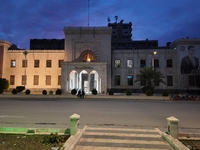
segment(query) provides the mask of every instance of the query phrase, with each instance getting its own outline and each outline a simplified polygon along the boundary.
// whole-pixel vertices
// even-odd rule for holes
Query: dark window
[[[200,87],[200,75],[196,75],[196,86],[199,87]]]
[[[155,68],[159,68],[159,59],[154,59],[154,66]]]
[[[142,59],[140,61],[140,67],[142,68],[146,66],[146,60]]]
[[[48,75],[46,77],[46,85],[51,85],[51,77],[52,76]]]
[[[27,76],[26,75],[22,75],[22,85],[26,85],[26,84],[27,78],[26,80]]]
[[[167,59],[167,68],[172,68],[172,59]]]
[[[58,67],[61,68],[61,66],[64,61],[65,60],[59,60],[58,63]]]
[[[23,68],[27,68],[27,60],[22,60],[22,66]]]
[[[115,75],[115,85],[120,85],[120,75]]]
[[[173,76],[167,76],[167,86],[173,86]]]
[[[189,75],[189,86],[195,86],[195,76],[193,75]]]
[[[58,75],[58,85],[61,85],[61,75]]]
[[[34,60],[34,66],[35,68],[39,68],[39,65],[40,61],[38,60]]]
[[[11,67],[14,67],[12,68],[16,67],[16,60],[11,60]]]
[[[133,76],[132,75],[128,75],[127,78],[127,82],[129,86],[132,86],[133,84]]]
[[[46,66],[47,68],[51,68],[51,60],[46,60]]]
[[[10,85],[15,85],[15,75],[10,75]]]
[[[39,85],[39,75],[34,75],[34,78],[33,85]]]

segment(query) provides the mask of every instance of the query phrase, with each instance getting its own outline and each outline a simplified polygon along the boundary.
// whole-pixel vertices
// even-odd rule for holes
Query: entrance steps
[[[85,131],[77,144],[77,145],[74,150],[173,150],[173,149],[162,137],[156,129],[134,129],[114,128],[99,128],[87,127]]]

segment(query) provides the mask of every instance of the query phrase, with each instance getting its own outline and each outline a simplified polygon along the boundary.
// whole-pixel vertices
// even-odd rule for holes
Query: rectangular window
[[[142,68],[146,66],[146,60],[145,59],[141,59],[140,62],[140,67]]]
[[[46,60],[46,66],[47,68],[51,68],[51,60]]]
[[[27,68],[27,60],[22,60],[22,66],[23,68]]]
[[[15,85],[15,75],[10,75],[10,85]]]
[[[167,86],[173,86],[173,76],[167,76]]]
[[[58,75],[58,85],[61,85],[61,75]]]
[[[39,68],[40,61],[38,60],[34,60],[34,68]]]
[[[189,86],[195,86],[195,76],[193,75],[189,75]]]
[[[115,67],[120,67],[120,60],[115,60]]]
[[[33,85],[39,85],[39,75],[34,75],[34,80],[33,78],[34,82],[33,80]]]
[[[120,75],[115,75],[115,85],[120,85]]]
[[[51,77],[52,76],[48,75],[46,77],[46,85],[51,85]]]
[[[22,75],[22,85],[26,85],[26,84],[27,78],[26,80],[27,76],[26,75]]]
[[[128,86],[132,86],[133,84],[133,76],[132,75],[128,75],[127,78],[127,80]]]
[[[200,75],[196,75],[196,86],[199,87],[200,87]]]
[[[128,68],[132,68],[133,66],[133,60],[127,60],[127,66]]]
[[[58,67],[61,68],[61,66],[64,61],[65,60],[58,60]]]
[[[172,68],[172,59],[167,59],[167,68]]]
[[[12,68],[16,67],[16,60],[11,60],[11,66]]]
[[[159,59],[154,59],[154,68],[159,68]]]

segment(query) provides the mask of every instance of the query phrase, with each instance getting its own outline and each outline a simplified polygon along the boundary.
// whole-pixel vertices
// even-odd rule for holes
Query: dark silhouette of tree
[[[4,92],[2,91],[9,89],[9,81],[4,78],[0,78],[0,94]]]
[[[155,69],[156,68],[150,67],[146,67],[142,68],[136,76],[136,80],[134,81],[135,83],[138,82],[143,82],[145,81],[147,85],[150,89],[154,89],[154,84],[155,82],[160,83],[161,83],[165,84],[164,79],[163,81],[164,75],[160,72]]]

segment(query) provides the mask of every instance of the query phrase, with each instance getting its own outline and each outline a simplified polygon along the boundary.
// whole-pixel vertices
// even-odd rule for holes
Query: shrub
[[[17,94],[17,90],[15,89],[13,89],[12,92],[12,94]]]
[[[42,93],[43,95],[47,95],[47,91],[45,90],[43,90]]]
[[[1,95],[4,91],[4,90],[0,88],[0,93]]]
[[[144,86],[142,89],[142,90],[145,94],[147,91],[148,90],[150,90],[153,94],[154,88],[149,86]]]
[[[28,89],[25,91],[26,95],[28,95],[32,92]]]
[[[56,144],[64,142],[68,139],[68,136],[64,135],[58,135],[58,133],[53,134],[52,132],[50,135],[47,135],[43,137],[42,143],[47,145],[50,144]]]
[[[168,92],[167,91],[163,91],[162,94],[164,96],[168,96]]]
[[[17,92],[23,92],[21,91],[25,90],[25,86],[17,86],[16,88]]]
[[[93,89],[92,92],[93,95],[97,95],[97,90],[95,89]]]
[[[147,90],[146,93],[147,96],[152,96],[153,94],[151,90]]]
[[[10,85],[8,80],[7,80],[4,78],[0,78],[0,94],[3,93],[4,90],[8,90],[9,89],[9,85]]]
[[[112,91],[111,89],[108,91],[109,95],[114,95],[113,89]]]
[[[62,90],[61,89],[57,89],[56,91],[56,95],[61,95],[62,94]]]
[[[51,91],[50,89],[49,94],[52,95],[53,93],[52,89]]]
[[[127,90],[126,93],[126,95],[132,95],[131,91],[129,90]]]
[[[77,91],[76,89],[72,89],[71,92],[72,95],[76,95]]]

